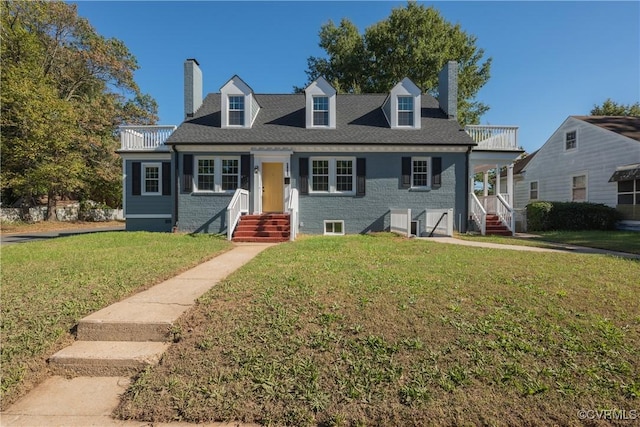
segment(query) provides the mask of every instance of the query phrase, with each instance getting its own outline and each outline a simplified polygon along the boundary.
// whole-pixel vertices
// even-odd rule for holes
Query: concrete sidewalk
[[[563,253],[595,254],[615,256],[630,259],[640,260],[640,255],[636,254],[593,248],[579,246],[559,243],[544,242],[555,247],[553,248],[545,248],[532,246],[500,244],[494,243],[465,240],[452,237],[428,237],[420,238],[440,243],[477,247],[512,250],[519,251],[540,252]],[[522,238],[527,238],[527,235],[521,235]]]
[[[169,341],[171,325],[185,312],[194,305],[195,300],[234,271],[274,244],[254,243],[236,244],[232,249],[175,277],[90,315],[79,322],[77,340],[73,345],[62,350],[51,357],[49,361],[53,371],[65,375],[50,377],[1,414],[0,426],[64,426],[73,427],[96,426],[147,426],[152,425],[144,422],[115,420],[110,417],[129,384],[131,376],[147,365],[155,364],[170,345]],[[234,426],[238,423],[212,423],[207,426]],[[153,427],[169,424],[153,423]],[[170,423],[175,426],[181,423]]]

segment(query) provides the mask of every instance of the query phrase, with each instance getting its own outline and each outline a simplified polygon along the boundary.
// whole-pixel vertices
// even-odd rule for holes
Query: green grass
[[[640,254],[640,232],[624,231],[552,231],[540,233],[540,240],[605,249],[631,253]]]
[[[135,232],[114,232],[82,235],[2,247],[2,317],[0,327],[2,343],[1,354],[2,375],[1,384],[3,406],[12,401],[46,373],[45,359],[72,339],[70,332],[79,319],[129,295],[166,279],[227,249],[231,246],[221,237]]]
[[[383,234],[332,238],[312,237],[268,249],[205,295],[191,312],[180,320],[181,340],[170,348],[159,366],[142,373],[131,386],[117,411],[119,417],[148,422],[234,420],[279,425],[579,425],[578,409],[637,409],[640,396],[640,314],[638,302],[640,262],[605,256],[518,252],[447,245]]]
[[[502,244],[529,246],[549,248],[558,248],[557,243],[604,249],[629,253],[640,254],[640,233],[628,231],[550,231],[548,232],[536,232],[535,237],[527,238],[522,238],[506,236],[486,236],[462,234],[457,236],[459,239]]]

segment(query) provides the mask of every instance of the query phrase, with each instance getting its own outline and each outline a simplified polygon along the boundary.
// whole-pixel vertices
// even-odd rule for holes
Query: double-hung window
[[[640,205],[640,178],[635,180],[618,181],[618,205]]]
[[[142,187],[142,195],[161,195],[161,184],[162,180],[161,175],[161,163],[142,163],[142,172],[143,180]]]
[[[222,157],[200,156],[196,158],[196,176],[194,180],[196,185],[195,192],[226,192],[235,191],[240,185],[240,162],[238,157]]]
[[[415,188],[426,188],[431,186],[430,178],[430,157],[412,157],[411,176],[411,186]]]
[[[538,181],[531,181],[529,187],[529,199],[532,200],[537,200],[539,196],[538,183]]]
[[[397,126],[414,126],[414,98],[410,96],[398,96],[398,109]]]
[[[565,149],[566,151],[573,150],[577,148],[577,131],[573,130],[575,131],[566,132],[565,135]]]
[[[329,98],[326,96],[313,96],[313,126],[329,126]]]
[[[310,158],[311,181],[310,186],[311,193],[324,193],[351,194],[355,194],[355,158]]]
[[[578,176],[572,176],[572,202],[583,202],[587,201],[587,175],[580,175]]]
[[[229,101],[228,108],[228,124],[231,126],[244,126],[245,109],[244,96],[229,96],[228,101]]]

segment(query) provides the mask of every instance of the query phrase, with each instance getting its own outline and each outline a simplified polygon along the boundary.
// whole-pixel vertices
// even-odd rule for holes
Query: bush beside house
[[[527,224],[528,231],[574,230],[614,230],[616,227],[616,222],[621,219],[621,215],[619,211],[603,204],[576,202],[557,202],[542,201],[530,203],[526,206]]]

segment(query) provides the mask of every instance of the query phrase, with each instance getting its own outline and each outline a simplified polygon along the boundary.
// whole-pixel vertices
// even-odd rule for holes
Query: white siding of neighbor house
[[[617,183],[608,181],[618,166],[640,163],[640,142],[570,116],[551,136],[526,167],[522,179],[515,180],[515,208],[523,208],[529,201],[529,182],[538,181],[538,200],[551,201],[571,201],[572,193],[572,176],[587,174],[587,202],[605,204],[615,208],[617,201]],[[565,151],[565,133],[577,130],[577,149],[569,151]]]

